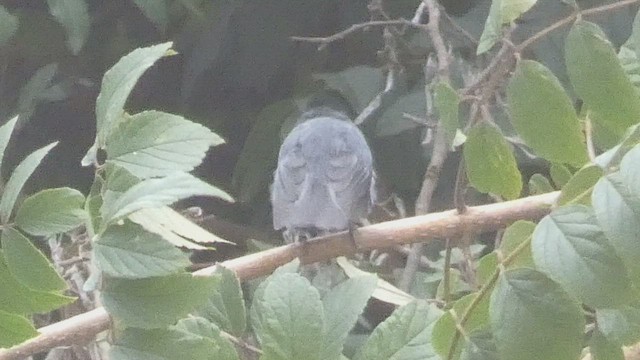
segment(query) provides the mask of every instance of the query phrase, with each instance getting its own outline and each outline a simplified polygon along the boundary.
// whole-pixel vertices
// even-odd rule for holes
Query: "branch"
[[[516,200],[468,208],[464,214],[458,214],[456,210],[434,213],[381,223],[360,228],[351,235],[346,231],[311,240],[303,244],[291,244],[252,254],[223,262],[221,265],[234,271],[242,282],[269,274],[279,267],[299,257],[302,263],[312,263],[367,250],[380,249],[417,242],[428,242],[434,239],[458,238],[463,234],[482,233],[501,229],[518,220],[527,220],[536,221],[549,213],[560,193],[554,192]],[[96,334],[109,329],[111,322],[108,314],[104,308],[97,308],[88,312],[39,329],[40,335],[10,349],[0,351],[0,360],[18,360],[56,347],[89,342]],[[195,276],[209,276],[215,272],[216,265],[194,272]]]

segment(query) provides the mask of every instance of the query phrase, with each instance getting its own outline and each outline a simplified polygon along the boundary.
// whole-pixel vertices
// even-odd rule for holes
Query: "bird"
[[[319,107],[307,111],[302,114],[297,124],[285,138],[280,148],[271,193],[274,229],[283,231],[284,238],[287,243],[303,241],[313,237],[346,230],[351,230],[354,225],[359,224],[366,218],[375,200],[375,175],[371,150],[363,134],[347,115],[329,108]]]

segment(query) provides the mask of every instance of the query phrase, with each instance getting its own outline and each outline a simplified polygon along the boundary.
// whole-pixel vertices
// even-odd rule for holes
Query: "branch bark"
[[[498,230],[518,220],[538,220],[548,213],[559,196],[559,191],[516,200],[468,208],[463,215],[454,210],[412,217],[368,226],[357,229],[351,238],[349,232],[342,232],[311,240],[303,244],[292,244],[226,261],[220,264],[236,272],[241,282],[269,274],[278,267],[299,257],[302,263],[312,263],[367,250],[386,248],[398,245],[448,238],[455,239],[466,233],[479,233]],[[99,308],[39,329],[40,335],[10,349],[0,350],[0,360],[18,360],[56,347],[89,342],[99,333],[109,329],[111,322],[108,314],[104,308]],[[216,265],[194,272],[195,276],[209,276],[215,271]]]

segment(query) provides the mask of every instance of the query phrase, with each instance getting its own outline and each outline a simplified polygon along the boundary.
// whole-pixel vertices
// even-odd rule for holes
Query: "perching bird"
[[[371,151],[361,131],[343,114],[327,108],[317,108],[303,114],[301,120],[288,135],[281,146],[271,194],[273,210],[273,225],[276,230],[284,229],[285,239],[288,243],[328,233],[346,230],[365,219],[372,207],[374,174]]]

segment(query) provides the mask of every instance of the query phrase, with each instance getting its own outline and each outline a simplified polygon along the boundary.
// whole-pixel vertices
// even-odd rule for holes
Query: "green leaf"
[[[517,198],[520,194],[522,187],[521,175],[519,171],[511,148],[499,130],[491,124],[481,123],[472,128],[463,149],[465,162],[470,183],[480,192],[497,194],[509,199]]]
[[[295,102],[290,99],[286,99],[268,106],[259,113],[248,135],[233,171],[232,184],[238,195],[238,200],[243,203],[251,202],[258,195],[266,191],[273,178],[273,172],[277,166],[278,150],[280,146],[280,131],[285,121],[289,118],[299,116],[299,111]]]
[[[602,169],[596,165],[590,164],[577,171],[562,188],[561,193],[558,199],[558,205],[577,204],[590,204],[591,200],[591,195],[595,185],[603,175]]]
[[[533,6],[538,0],[492,0],[489,12],[482,35],[481,36],[477,50],[477,56],[491,49],[496,42],[502,38],[501,25],[508,24],[514,21]]]
[[[454,303],[453,308],[444,313],[437,321],[433,329],[432,339],[433,347],[441,357],[447,358],[452,345],[454,334],[461,326],[467,334],[488,327],[489,323],[489,300],[488,296],[483,297],[478,304],[472,311],[469,318],[463,326],[456,323],[466,311],[469,306],[479,294],[477,293],[471,293],[461,298]],[[463,349],[470,345],[465,338],[461,336],[453,351],[453,359],[458,359],[461,355]]]
[[[4,153],[8,144],[14,128],[18,119],[18,116],[11,119],[6,123],[0,127],[0,166],[1,168],[4,157]],[[0,23],[1,25],[1,20]]]
[[[152,328],[161,327],[175,323],[179,319],[203,305],[211,292],[215,291],[218,281],[215,277],[195,277],[189,274],[180,274],[168,276],[133,280],[117,279],[109,279],[105,282],[102,294],[102,300],[107,311],[127,326],[145,328]]]
[[[11,273],[7,265],[2,251],[0,249],[0,290],[0,311],[22,314],[45,313],[73,302],[76,298],[64,296],[56,292],[46,292],[33,290],[20,283]]]
[[[390,360],[413,359],[439,359],[431,343],[432,330],[436,322],[443,312],[434,306],[423,301],[414,301],[397,309],[383,322],[379,324],[354,358],[356,360]]]
[[[126,169],[138,178],[145,178],[168,175],[178,171],[188,172],[201,163],[209,147],[224,143],[221,138],[202,125],[191,122],[177,115],[156,111],[145,111],[126,118],[115,127],[106,141],[107,161],[113,163]]]
[[[314,77],[324,81],[328,87],[337,91],[346,99],[356,112],[361,112],[368,104],[384,87],[384,76],[380,69],[367,66],[355,66],[337,73],[328,73],[315,75]]]
[[[132,0],[136,5],[149,20],[154,23],[159,30],[163,33],[165,33],[168,25],[169,20],[168,7],[167,0]]]
[[[24,126],[31,116],[38,102],[41,101],[44,93],[51,85],[52,81],[58,70],[58,63],[50,63],[38,69],[25,85],[21,88],[18,100],[18,110],[20,121],[20,126]]]
[[[459,97],[456,91],[448,84],[444,82],[440,82],[435,85],[434,98],[434,104],[436,109],[438,110],[439,118],[443,125],[443,128],[446,133],[447,144],[452,145],[457,131],[459,127]]]
[[[19,21],[18,17],[13,15],[7,11],[5,7],[0,5],[0,47],[5,46],[10,39],[14,36],[18,29],[19,25]]]
[[[376,124],[376,137],[383,137],[397,135],[405,131],[418,128],[422,125],[411,119],[406,118],[405,114],[411,115],[420,118],[424,118],[426,109],[426,98],[424,85],[417,86],[409,93],[399,97],[394,103],[389,105],[382,113]]]
[[[18,315],[0,311],[0,348],[8,348],[21,343],[31,338],[36,337],[39,333],[29,321],[25,317]]]
[[[540,174],[536,173],[537,174],[533,174],[529,180],[528,186],[530,195],[541,194],[551,192],[555,190],[547,178]]]
[[[56,188],[41,191],[27,198],[18,210],[15,219],[16,224],[23,230],[30,234],[40,236],[46,236],[64,232],[71,230],[84,223],[87,219],[87,215],[83,208],[85,198],[79,191],[69,188]]]
[[[220,275],[220,283],[216,291],[209,296],[208,302],[205,306],[198,310],[198,314],[203,317],[214,323],[224,331],[237,337],[241,337],[245,334],[247,318],[246,320],[245,304],[242,291],[239,280],[233,271],[218,265],[215,274]]]
[[[492,294],[489,307],[492,330],[500,358],[524,360],[533,359],[557,360],[578,359],[582,348],[583,332],[585,322],[581,308],[559,285],[550,280],[541,273],[527,268],[503,271]]]
[[[187,255],[155,234],[144,231],[141,227],[126,221],[124,225],[111,224],[93,243],[93,258],[98,267],[106,274],[111,276],[131,279],[170,275],[184,270],[190,263]]]
[[[469,334],[463,350],[460,356],[460,360],[499,360],[495,343],[492,334],[488,328],[485,328],[473,331]]]
[[[524,244],[526,242],[530,242],[536,226],[533,222],[527,221],[519,220],[507,227],[504,233],[499,248],[502,254],[503,259],[509,256],[515,256],[508,265],[508,268],[525,267],[534,267],[531,251],[531,247]],[[518,254],[514,255],[515,251],[521,248],[521,246],[525,246]]]
[[[557,163],[553,163],[550,168],[550,176],[554,183],[558,187],[562,187],[568,183],[572,176],[572,174],[566,166]]]
[[[267,284],[254,300],[251,312],[252,321],[256,335],[262,346],[263,355],[261,359],[286,359],[290,360],[301,359],[321,359],[320,355],[324,341],[325,323],[325,318],[319,293],[306,279],[297,274],[287,273],[273,277]]]
[[[538,62],[527,60],[523,60],[519,62],[514,75],[510,80],[507,90],[507,97],[513,125],[526,144],[532,148],[535,153],[552,162],[567,163],[578,166],[582,165],[588,160],[585,143],[580,124],[572,103],[559,81],[551,71]]]
[[[85,211],[89,216],[89,220],[86,224],[88,232],[92,237],[100,229],[102,222],[102,218],[100,212],[103,202],[101,192],[104,185],[104,179],[98,174],[96,174],[84,207]]]
[[[1,242],[6,264],[12,274],[19,282],[33,290],[44,291],[59,291],[67,289],[67,285],[42,252],[35,247],[30,241],[18,231],[7,226],[2,232]]]
[[[97,98],[96,103],[96,117],[97,127],[96,142],[88,152],[82,162],[85,166],[96,162],[97,150],[104,147],[106,140],[115,124],[118,119],[123,115],[124,109],[123,109],[129,94],[142,74],[160,58],[166,55],[172,44],[171,42],[161,44],[137,49],[122,58],[109,70],[104,74],[100,93]]]
[[[596,309],[596,320],[600,331],[609,341],[618,345],[625,345],[629,346],[637,343],[640,339],[640,307],[637,303],[633,305],[629,305],[614,309]]]
[[[596,164],[605,171],[618,166],[621,159],[629,150],[640,143],[640,124],[637,124],[628,128],[621,143],[601,154],[597,156],[594,162]]]
[[[620,345],[613,344],[597,329],[595,329],[592,334],[589,343],[590,353],[592,358],[598,360],[625,360],[624,354]]]
[[[163,329],[149,329],[127,328],[120,335],[116,343],[110,350],[108,359],[117,360],[164,360],[187,359],[218,360],[237,360],[238,356],[233,347],[227,340],[222,338],[219,329],[212,324],[201,318],[189,318],[182,320],[175,326]]]
[[[67,46],[75,56],[80,52],[86,41],[90,30],[90,18],[88,12],[88,7],[85,0],[47,0],[50,12],[57,21],[64,26],[67,36]]]
[[[187,173],[175,173],[162,178],[157,178],[147,179],[131,187],[121,195],[114,199],[109,199],[105,198],[101,212],[105,222],[109,222],[127,215],[141,209],[151,207],[160,207],[165,205],[169,205],[179,200],[194,196],[211,196],[232,202],[233,200],[227,193]]]
[[[6,184],[0,202],[0,217],[3,223],[7,223],[10,217],[17,199],[23,186],[44,157],[50,150],[52,148],[58,144],[55,142],[35,151],[26,157],[14,170]]]
[[[326,325],[325,341],[320,359],[337,359],[342,353],[344,343],[350,331],[356,323],[358,317],[363,311],[367,303],[377,286],[377,277],[370,275],[350,278],[330,290],[323,298],[324,313],[326,318]]]
[[[576,21],[567,36],[565,52],[566,56],[566,65],[571,82],[578,95],[592,113],[590,117],[600,125],[620,139],[628,127],[638,122],[640,115],[640,101],[636,90],[624,71],[617,57],[613,47],[602,30],[595,24],[584,21]]]
[[[615,307],[629,302],[634,296],[628,274],[622,262],[598,225],[595,216],[590,208],[582,205],[573,205],[556,209],[539,223],[533,235],[532,246],[533,258],[538,269],[563,286],[564,289],[587,305],[598,308],[605,307]]]

